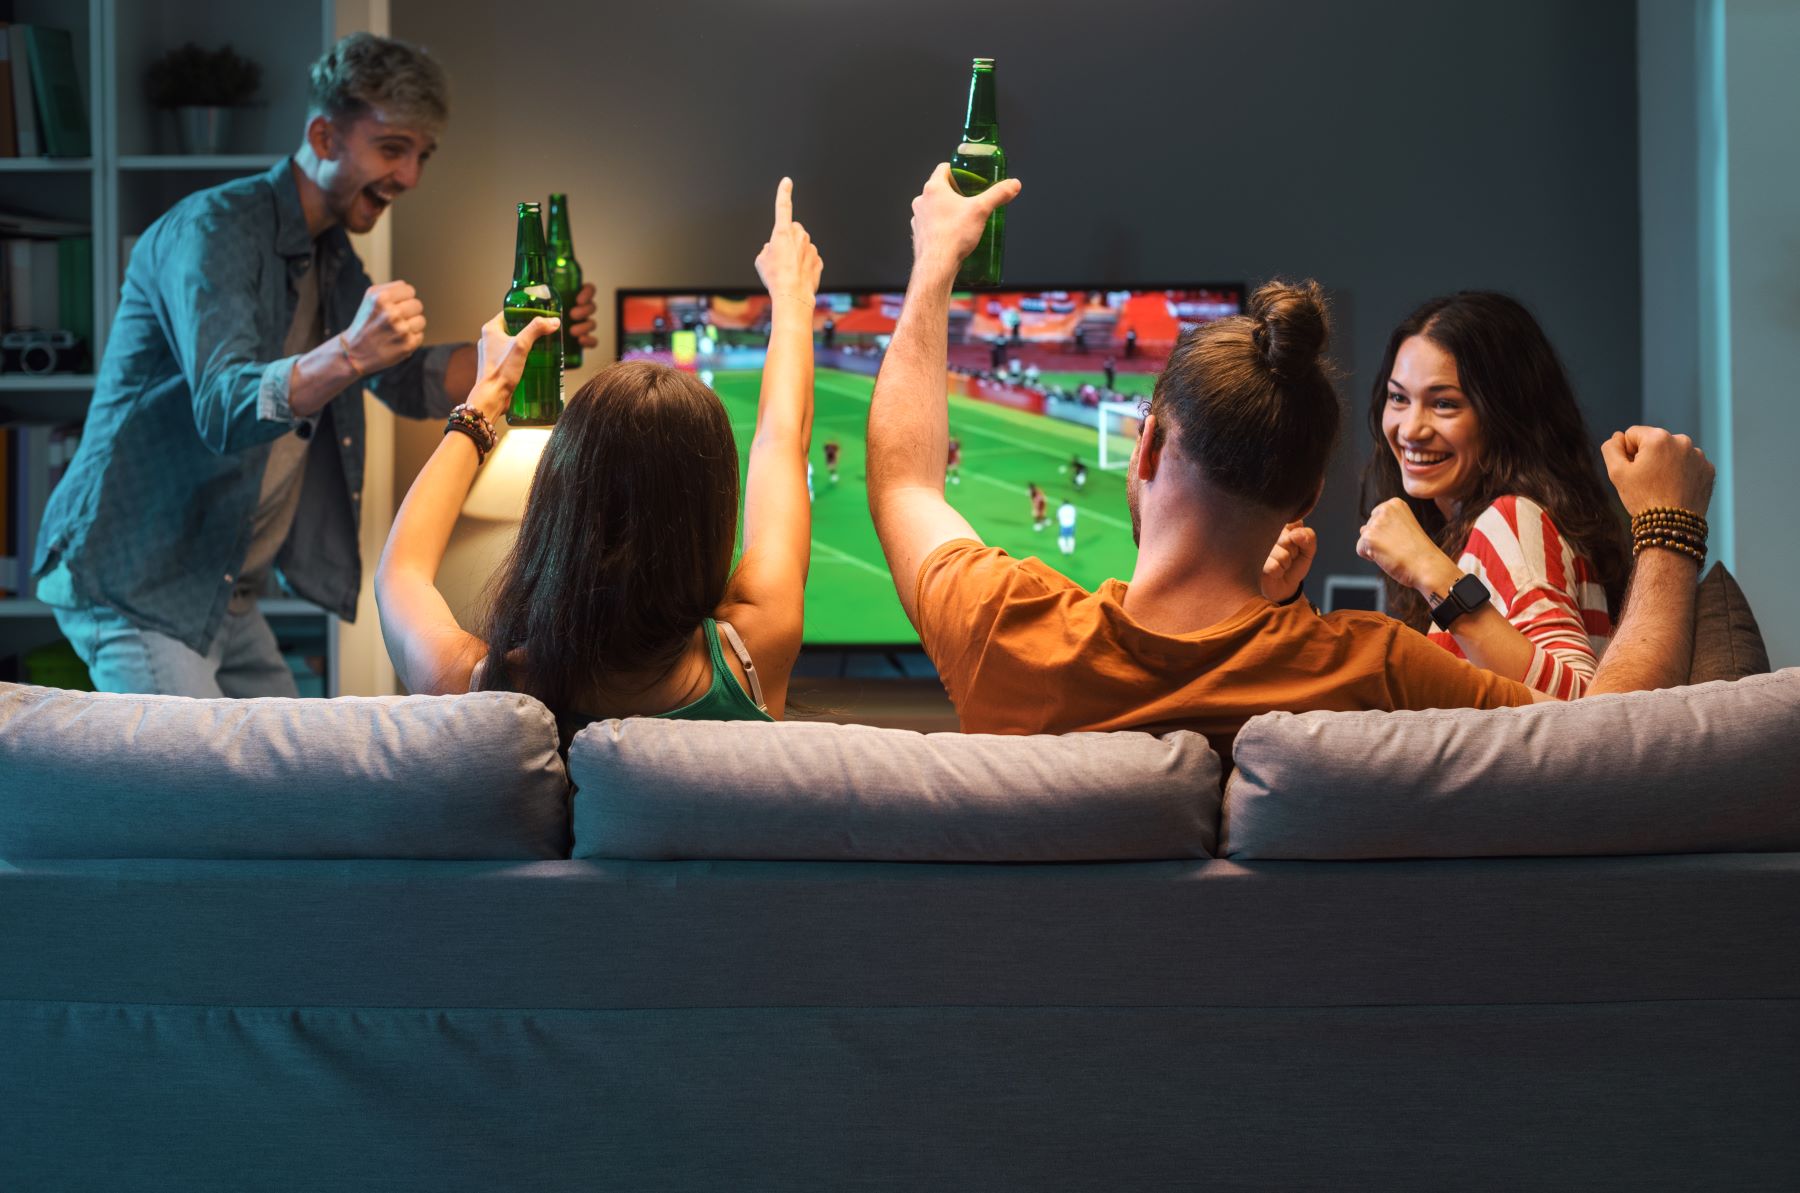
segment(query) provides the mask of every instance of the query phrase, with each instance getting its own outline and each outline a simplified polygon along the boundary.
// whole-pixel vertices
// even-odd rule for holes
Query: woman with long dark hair
[[[691,719],[776,719],[784,712],[789,676],[802,639],[804,585],[810,557],[810,508],[805,481],[813,392],[812,317],[823,262],[804,229],[792,220],[791,181],[783,179],[777,193],[774,228],[755,265],[771,296],[771,333],[744,492],[742,556],[732,568],[738,518],[738,456],[729,417],[718,397],[690,373],[647,362],[616,363],[587,382],[571,398],[544,448],[513,550],[494,583],[481,636],[462,630],[436,586],[436,574],[460,510],[533,342],[558,327],[554,319],[537,319],[516,337],[508,337],[498,316],[483,328],[477,383],[409,492],[392,529],[375,582],[383,634],[398,674],[411,692],[522,691],[546,702],[568,734],[591,719],[660,714]]]
[[[1476,665],[1564,700],[1583,695],[1612,633],[1629,567],[1626,536],[1596,466],[1594,449],[1564,368],[1538,323],[1520,303],[1500,293],[1469,291],[1427,301],[1394,329],[1377,372],[1367,418],[1377,446],[1364,474],[1364,524],[1356,550],[1388,574],[1389,612]]]

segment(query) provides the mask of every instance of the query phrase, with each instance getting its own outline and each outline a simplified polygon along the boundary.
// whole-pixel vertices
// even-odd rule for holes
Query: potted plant
[[[213,51],[190,42],[155,59],[147,72],[146,83],[151,106],[174,112],[180,151],[191,154],[215,154],[221,152],[228,136],[230,110],[248,105],[261,83],[261,66],[237,53],[228,43]]]

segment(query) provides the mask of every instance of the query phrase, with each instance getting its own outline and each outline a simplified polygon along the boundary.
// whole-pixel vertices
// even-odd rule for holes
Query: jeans
[[[259,609],[252,605],[243,612],[228,613],[210,649],[203,656],[172,637],[134,625],[116,611],[102,607],[70,608],[52,606],[60,629],[87,666],[97,691],[124,693],[156,693],[181,696],[242,698],[299,695],[293,674],[280,653],[273,632]]]

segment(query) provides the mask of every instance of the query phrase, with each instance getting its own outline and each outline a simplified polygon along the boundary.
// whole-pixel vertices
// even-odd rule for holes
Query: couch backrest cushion
[[[1338,859],[1598,855],[1800,850],[1800,667],[1742,680],[1493,711],[1457,711],[1267,714],[1250,720],[1237,737],[1223,815],[1222,848],[1231,859]]]
[[[1088,733],[1022,737],[934,733],[815,723],[694,722],[635,718],[594,723],[576,735],[570,750],[576,857],[930,861],[1080,861],[1207,857],[1217,840],[1220,760],[1199,734]]]
[[[525,696],[497,692],[448,697],[216,700],[86,693],[0,684],[0,858],[539,858],[568,856],[568,786],[553,718],[545,706]]]

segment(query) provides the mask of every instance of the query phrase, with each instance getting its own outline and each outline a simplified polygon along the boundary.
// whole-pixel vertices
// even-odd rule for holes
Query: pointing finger
[[[784,176],[779,182],[775,198],[774,215],[774,226],[778,230],[791,222],[793,209],[792,196],[793,184],[791,178]]]

